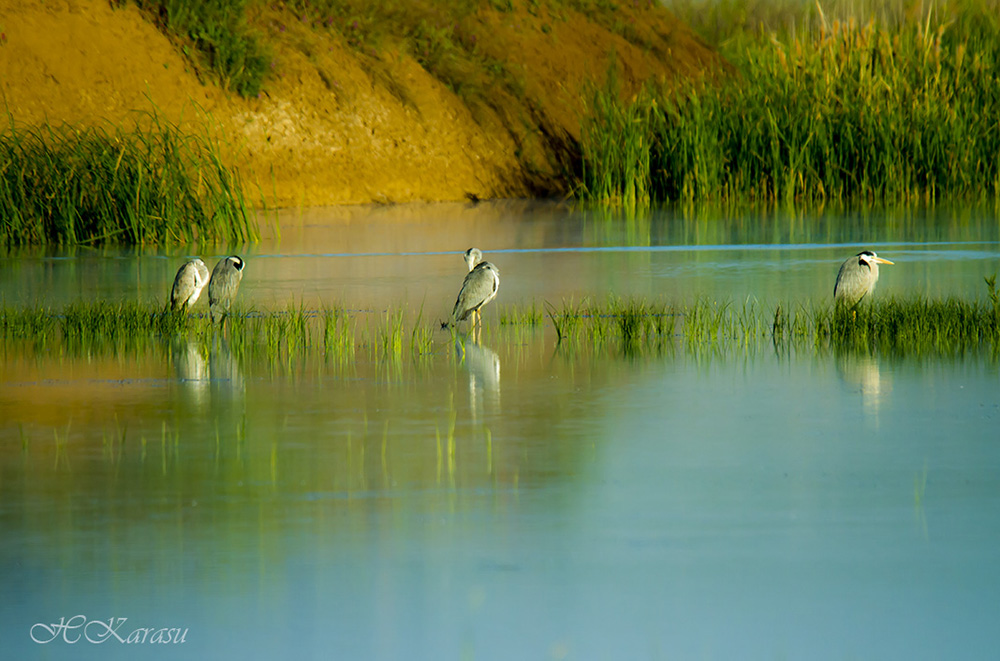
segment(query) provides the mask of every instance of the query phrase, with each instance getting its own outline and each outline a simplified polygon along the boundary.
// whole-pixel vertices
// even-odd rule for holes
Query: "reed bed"
[[[62,126],[18,127],[9,116],[7,128],[0,135],[0,240],[9,245],[40,244],[64,245],[110,243],[143,245],[189,243],[199,240],[239,243],[258,239],[257,223],[248,211],[238,174],[223,165],[217,144],[205,136],[182,133],[177,127],[153,115],[135,129]]]
[[[606,86],[593,90],[582,128],[582,195],[609,204],[639,207],[662,201],[706,201],[787,203],[829,201],[856,203],[921,202],[949,199],[1000,201],[1000,102],[1000,21],[987,4],[953,3],[955,12],[935,11],[887,26],[881,22],[821,22],[819,28],[777,37],[774,33],[740,39],[723,50],[735,68],[734,74],[679,83],[672,87],[648,87],[631,100],[621,101],[613,75]]]

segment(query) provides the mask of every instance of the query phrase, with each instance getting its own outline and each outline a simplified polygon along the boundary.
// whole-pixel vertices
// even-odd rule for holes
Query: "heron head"
[[[894,264],[894,262],[878,257],[875,252],[866,250],[861,252],[857,255],[859,259],[860,263],[870,268],[874,264]]]
[[[463,255],[469,271],[472,271],[482,260],[482,254],[480,250],[474,247],[468,249]]]
[[[244,261],[238,256],[234,255],[227,258],[233,265],[236,270],[242,271],[245,265]]]

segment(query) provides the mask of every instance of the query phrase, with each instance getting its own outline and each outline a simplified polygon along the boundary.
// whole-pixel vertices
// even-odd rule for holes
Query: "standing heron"
[[[198,299],[205,285],[209,282],[209,271],[204,262],[198,257],[183,264],[175,276],[170,297],[170,306],[172,311],[184,311],[193,305]]]
[[[451,317],[452,325],[465,320],[472,314],[474,327],[481,322],[480,309],[495,298],[497,294],[500,280],[499,271],[492,263],[484,261],[477,264],[466,276],[458,296]],[[466,257],[469,262],[469,252]]]
[[[834,290],[835,305],[853,308],[867,295],[871,294],[879,277],[879,264],[895,264],[890,261],[877,256],[875,252],[866,250],[861,252],[845,261],[839,269]]]
[[[245,263],[238,255],[224,258],[217,263],[212,272],[209,284],[209,295],[210,311],[212,322],[221,321],[227,315],[232,303],[236,296],[243,273]]]

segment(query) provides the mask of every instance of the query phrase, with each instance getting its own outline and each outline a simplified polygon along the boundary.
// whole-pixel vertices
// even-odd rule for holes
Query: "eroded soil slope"
[[[498,89],[487,101],[470,102],[428,73],[405,50],[388,45],[383,52],[362,56],[335,30],[319,30],[277,5],[259,8],[250,19],[274,54],[274,71],[258,99],[242,99],[219,88],[133,5],[114,8],[105,0],[2,0],[0,15],[0,88],[7,109],[16,125],[147,121],[150,110],[191,130],[207,130],[226,141],[226,157],[240,170],[253,198],[281,206],[461,199],[472,194],[483,198],[565,191],[567,168],[577,138],[587,83],[602,83],[611,56],[617,63],[623,95],[633,94],[645,80],[667,80],[715,66],[715,56],[661,8],[626,2],[617,16],[627,29],[610,29],[564,6],[555,16],[533,3],[531,13],[515,1],[511,12],[484,7],[474,18],[482,50],[503,63],[518,83],[518,90]]]

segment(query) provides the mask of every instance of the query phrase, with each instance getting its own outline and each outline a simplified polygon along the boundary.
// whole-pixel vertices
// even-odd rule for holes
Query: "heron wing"
[[[206,285],[209,282],[210,274],[206,264],[200,259],[195,260],[195,265],[199,276],[203,283],[202,286]]]
[[[200,291],[196,285],[197,270],[193,262],[188,262],[179,269],[175,277],[171,292],[171,309],[176,310],[188,303],[190,298],[194,295],[196,290]]]
[[[874,283],[873,273],[870,267],[857,256],[853,256],[844,262],[839,270],[834,290],[834,297],[838,301],[852,306],[860,301],[864,296],[870,292]]]

